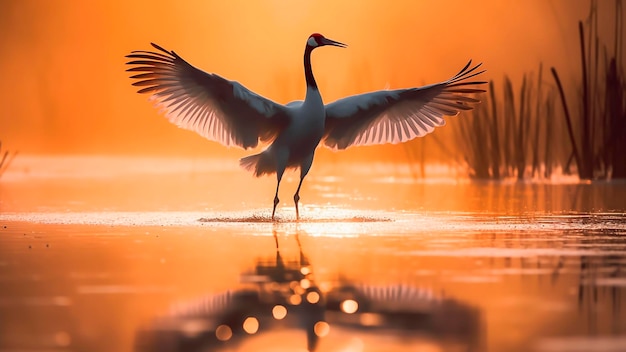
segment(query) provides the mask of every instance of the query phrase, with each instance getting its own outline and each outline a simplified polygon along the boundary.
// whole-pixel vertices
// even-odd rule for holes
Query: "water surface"
[[[580,183],[566,179],[550,182],[471,182],[447,169],[430,179],[412,179],[410,169],[401,165],[316,165],[301,190],[303,220],[297,224],[291,199],[297,183],[297,174],[288,174],[281,188],[278,222],[270,222],[274,178],[255,179],[236,167],[236,160],[109,157],[67,158],[21,156],[0,181],[0,351],[235,351],[307,351],[307,345],[319,351],[626,351],[626,183]],[[283,306],[287,315],[279,320],[272,308]],[[357,311],[346,310],[345,300],[357,302]]]

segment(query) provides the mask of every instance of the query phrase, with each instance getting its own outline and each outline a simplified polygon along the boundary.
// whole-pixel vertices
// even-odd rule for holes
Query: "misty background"
[[[378,89],[417,86],[444,80],[452,76],[470,59],[483,62],[487,72],[482,78],[499,82],[506,73],[516,83],[524,73],[536,71],[540,62],[546,67],[557,67],[567,91],[573,98],[580,80],[580,56],[577,22],[588,17],[590,2],[580,0],[488,0],[476,2],[453,0],[443,2],[427,1],[361,1],[358,7],[349,2],[323,1],[140,1],[75,1],[1,0],[0,5],[0,76],[0,98],[3,108],[0,117],[0,139],[5,147],[26,154],[246,155],[250,152],[230,150],[171,124],[147,101],[147,95],[137,95],[125,70],[125,55],[131,51],[150,49],[150,41],[176,52],[196,67],[240,82],[250,89],[280,103],[303,99],[305,88],[302,59],[306,39],[313,31],[348,44],[348,49],[323,48],[313,55],[314,73],[326,104],[344,96]],[[613,1],[600,1],[598,7],[599,33],[612,44],[615,9]],[[357,148],[348,152],[355,156],[367,155],[392,156],[399,146]],[[436,131],[444,144],[453,135],[442,132],[449,127]],[[448,117],[448,127],[456,119]]]

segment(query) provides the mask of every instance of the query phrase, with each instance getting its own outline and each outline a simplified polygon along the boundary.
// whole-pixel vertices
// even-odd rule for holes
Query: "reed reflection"
[[[268,350],[295,345],[308,351],[359,351],[389,347],[390,341],[395,341],[402,350],[413,350],[415,343],[439,346],[438,350],[479,351],[483,342],[484,328],[479,310],[454,299],[435,294],[432,290],[404,284],[371,285],[346,279],[318,281],[313,266],[303,249],[299,236],[307,234],[298,228],[293,236],[298,246],[299,255],[285,259],[281,253],[278,231],[274,227],[275,256],[257,259],[254,268],[241,274],[241,286],[221,293],[207,295],[196,300],[174,303],[166,314],[155,318],[136,333],[135,350],[139,352],[183,351]],[[260,339],[258,335],[276,335],[269,339]]]

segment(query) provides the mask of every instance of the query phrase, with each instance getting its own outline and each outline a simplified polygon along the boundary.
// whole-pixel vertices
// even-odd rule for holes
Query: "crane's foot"
[[[276,196],[275,195],[273,208],[272,215],[272,221],[275,221],[275,214],[276,208],[279,202],[279,198]]]
[[[298,205],[300,198],[298,193],[297,192],[294,196],[294,200],[296,213],[296,220],[299,221],[299,210]]]

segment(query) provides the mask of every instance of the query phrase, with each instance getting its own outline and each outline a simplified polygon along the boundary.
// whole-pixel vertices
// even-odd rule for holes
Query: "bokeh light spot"
[[[315,304],[319,302],[320,298],[320,297],[319,293],[312,291],[314,292],[309,292],[306,296],[307,301],[312,304]]]
[[[258,331],[259,327],[259,321],[254,317],[249,317],[247,318],[246,318],[243,324],[243,328],[246,333],[250,334],[254,334]]]
[[[291,295],[288,300],[291,305],[297,305],[301,304],[302,300],[302,298],[300,295],[296,294],[292,295]]]
[[[314,326],[314,331],[317,336],[322,337],[328,335],[330,328],[329,324],[323,321],[318,321]]]
[[[360,321],[362,325],[367,326],[378,326],[383,325],[384,321],[381,315],[373,313],[362,313],[360,317]]]
[[[272,310],[272,314],[275,319],[280,320],[286,317],[287,313],[287,308],[281,305],[276,305]]]
[[[232,330],[229,326],[225,325],[221,325],[216,329],[215,334],[218,340],[223,341],[228,341],[232,336]]]
[[[341,306],[340,306],[342,311],[348,314],[352,314],[356,312],[358,309],[358,304],[359,303],[354,300],[350,299],[342,301]]]

